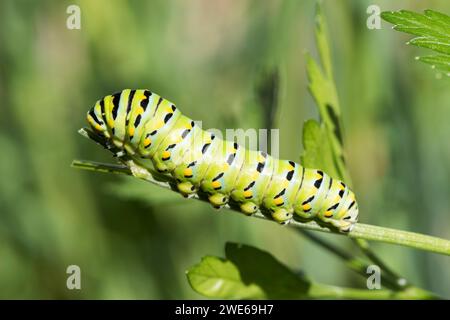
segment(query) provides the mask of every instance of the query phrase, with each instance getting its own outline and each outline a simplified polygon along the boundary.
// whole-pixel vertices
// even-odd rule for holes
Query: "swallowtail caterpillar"
[[[106,140],[109,145],[114,147],[144,168],[158,172],[163,176],[171,177],[175,183],[177,191],[187,198],[196,193],[211,203],[217,209],[227,204],[235,206],[246,215],[251,215],[259,210],[268,215],[281,224],[286,224],[294,218],[303,221],[314,220],[321,224],[336,228],[343,233],[349,232],[357,221],[358,209],[354,193],[341,181],[332,178],[321,170],[305,168],[292,161],[276,159],[264,152],[249,150],[239,145],[235,142],[223,140],[202,129],[177,109],[174,104],[156,94],[146,90],[136,90],[126,89],[119,93],[107,96],[98,101],[87,113],[87,119],[94,132]]]

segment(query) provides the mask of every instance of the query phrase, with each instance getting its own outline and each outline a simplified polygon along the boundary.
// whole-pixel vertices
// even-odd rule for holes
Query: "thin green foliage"
[[[333,177],[344,181],[350,185],[350,178],[345,165],[345,158],[343,146],[343,138],[341,114],[336,86],[333,79],[331,52],[329,46],[327,26],[320,5],[316,6],[316,20],[315,36],[321,62],[323,69],[308,53],[306,56],[306,65],[309,82],[309,90],[316,103],[320,117],[320,123],[314,120],[308,120],[303,127],[303,138],[304,152],[301,158],[302,165],[312,168],[321,168]]]
[[[303,141],[304,151],[301,157],[302,164],[306,167],[322,168],[332,176],[342,180],[351,186],[351,178],[345,163],[344,150],[344,141],[342,129],[341,111],[336,86],[334,81],[329,43],[328,28],[320,5],[316,6],[316,26],[315,30],[316,42],[320,58],[320,65],[307,53],[307,72],[309,80],[309,90],[315,101],[320,115],[320,122],[313,119],[308,120],[303,127]],[[354,239],[355,243],[368,258],[375,264],[379,265],[388,280],[386,281],[387,287],[403,291],[407,286],[406,280],[395,274],[371,249],[368,242],[363,239]],[[338,256],[342,257],[333,245],[322,241],[315,241],[319,245]],[[308,237],[314,241],[317,238]],[[358,258],[351,257],[352,261]],[[303,234],[308,231],[301,230]]]
[[[382,12],[381,17],[394,25],[393,29],[417,36],[406,43],[419,47],[430,49],[439,54],[436,55],[418,56],[416,59],[430,65],[434,68],[450,76],[450,17],[443,13],[432,10],[425,10],[423,14],[418,13],[406,10],[398,10],[400,11]]]

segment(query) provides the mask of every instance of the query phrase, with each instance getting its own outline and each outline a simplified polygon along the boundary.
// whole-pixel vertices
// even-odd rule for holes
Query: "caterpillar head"
[[[87,116],[87,121],[92,129],[94,130],[94,132],[98,134],[107,138],[110,138],[110,135],[108,131],[105,115],[104,108],[104,100],[100,100],[96,102],[96,104],[88,111]]]
[[[87,113],[87,121],[92,129],[100,137],[107,139],[105,147],[109,148],[114,147],[122,150],[128,145],[124,145],[125,128],[124,124],[126,120],[122,117],[121,121],[117,121],[118,115],[118,105],[120,96],[120,92],[115,94],[106,96],[97,102]],[[129,149],[127,152],[131,154],[135,154],[133,150]]]
[[[293,214],[286,209],[284,208],[275,208],[277,209],[272,209],[272,218],[277,222],[284,225],[289,223],[293,216]]]

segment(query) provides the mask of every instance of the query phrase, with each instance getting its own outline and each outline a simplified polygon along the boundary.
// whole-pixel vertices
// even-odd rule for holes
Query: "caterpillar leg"
[[[153,159],[154,161],[154,166],[158,172],[163,173],[168,172],[169,170],[168,166],[164,163],[160,161]]]
[[[181,182],[177,184],[177,188],[182,195],[186,197],[195,193],[196,192],[196,188],[195,187],[191,182],[187,181],[183,182]]]
[[[209,196],[208,199],[214,208],[219,208],[226,204],[228,201],[228,197],[224,194],[220,193],[216,193],[214,194]]]
[[[354,225],[354,223],[348,221],[338,220],[332,220],[330,223],[335,227],[339,229],[339,231],[345,233],[350,232]]]
[[[293,216],[293,214],[286,209],[284,208],[276,208],[272,213],[272,218],[277,222],[281,224],[287,224],[289,223]]]
[[[258,207],[254,204],[256,203],[250,202],[245,202],[240,205],[240,209],[243,213],[247,215],[251,215],[255,213],[258,209]]]

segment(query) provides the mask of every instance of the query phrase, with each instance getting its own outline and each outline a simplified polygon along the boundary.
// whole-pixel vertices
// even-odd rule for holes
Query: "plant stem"
[[[371,290],[365,289],[359,289],[340,287],[316,283],[313,283],[308,293],[308,295],[314,299],[354,299],[374,300],[401,299],[436,299],[437,297],[428,293],[428,292],[415,288],[408,290],[396,292],[390,290],[376,289]]]
[[[349,238],[362,239],[400,245],[446,255],[450,255],[450,241],[443,239],[417,233],[365,224],[357,223],[352,230],[347,235]],[[126,174],[131,175],[165,188],[171,189],[169,181],[166,182],[157,180],[153,177],[151,173],[141,167],[137,166],[132,160],[124,161],[124,166],[86,161],[74,160],[72,166],[78,168],[102,172]],[[313,221],[307,222],[292,221],[290,226],[297,228],[303,229],[343,235],[320,225]],[[266,219],[268,218],[258,211],[253,217]],[[192,198],[198,198],[196,195]]]
[[[395,229],[357,223],[354,227],[352,231],[346,235],[351,238],[368,240],[382,242],[404,246],[442,254],[446,255],[450,255],[450,241],[448,240],[421,234]],[[294,227],[304,229],[329,233],[333,233],[342,235],[344,234],[334,232],[327,228],[323,227],[312,221],[304,223],[303,222],[293,221],[290,225]],[[265,218],[266,217],[258,213],[254,215],[261,218]]]
[[[405,278],[399,275],[389,267],[388,267],[384,261],[376,255],[370,247],[369,243],[363,239],[352,239],[355,243],[361,250],[372,262],[380,267],[386,275],[388,277],[392,279],[395,283],[397,287],[397,291],[405,288],[409,285]]]
[[[334,286],[314,283],[311,287],[308,293],[309,296],[314,299],[356,299],[373,300],[392,299],[394,295],[394,292],[389,290],[379,290],[357,289]]]
[[[132,174],[129,168],[125,166],[121,165],[107,164],[96,162],[90,161],[74,160],[71,165],[71,166],[75,168],[87,170],[100,172],[107,173],[121,174],[128,175],[132,175]]]
[[[446,255],[450,255],[450,241],[448,240],[421,234],[396,229],[388,228],[365,224],[356,223],[352,231],[347,234],[348,237],[358,239],[362,239],[387,243],[409,247]],[[298,228],[323,232],[330,233],[340,234],[319,225],[313,221],[306,223],[295,221],[291,223],[291,225]]]
[[[450,255],[450,241],[448,240],[412,232],[364,224],[357,223],[354,228],[349,234],[349,237],[383,242],[393,244],[401,245],[447,255]]]
[[[367,270],[369,266],[365,261],[360,258],[350,254],[348,250],[344,250],[333,244],[306,230],[299,229],[299,232],[304,236],[318,245],[332,253],[343,260],[345,262],[346,266],[360,275],[366,278],[368,277]],[[385,287],[389,289],[397,291],[404,289],[406,285],[401,285],[400,277],[396,276],[395,277],[389,273],[381,272],[381,284]],[[382,266],[377,263],[376,264],[384,271]]]

